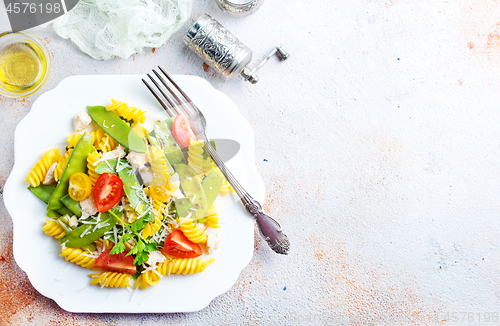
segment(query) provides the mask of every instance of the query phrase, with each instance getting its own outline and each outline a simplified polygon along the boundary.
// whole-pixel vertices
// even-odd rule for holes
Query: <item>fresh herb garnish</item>
[[[124,233],[121,238],[111,251],[110,253],[113,254],[124,252],[126,248],[124,243],[136,237],[137,243],[127,255],[135,255],[134,265],[139,266],[149,259],[149,252],[156,251],[159,249],[156,243],[152,241],[144,239],[142,237],[139,233],[132,228],[130,224],[123,222],[119,216],[110,211],[111,214],[122,223],[123,227],[127,229],[132,232],[132,234]]]

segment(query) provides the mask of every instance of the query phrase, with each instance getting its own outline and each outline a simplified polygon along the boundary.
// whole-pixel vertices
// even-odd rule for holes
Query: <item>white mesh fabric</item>
[[[144,47],[160,47],[176,32],[184,25],[190,16],[192,5],[192,0],[80,0],[76,7],[53,22],[54,31],[63,38],[70,39],[84,52],[96,59],[107,60],[116,57],[127,58],[136,53],[141,53]]]

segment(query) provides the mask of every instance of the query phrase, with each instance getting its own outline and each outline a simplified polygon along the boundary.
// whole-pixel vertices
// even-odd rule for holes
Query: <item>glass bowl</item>
[[[0,34],[0,95],[13,98],[18,98],[30,95],[41,89],[48,79],[51,67],[51,61],[49,52],[43,43],[35,37],[25,32],[18,32],[9,31]]]

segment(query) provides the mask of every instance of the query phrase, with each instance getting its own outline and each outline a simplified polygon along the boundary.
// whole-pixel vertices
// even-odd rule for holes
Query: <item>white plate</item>
[[[56,147],[64,149],[66,136],[72,133],[72,119],[78,112],[86,110],[86,105],[105,105],[114,98],[147,111],[148,124],[165,113],[140,80],[146,76],[76,76],[65,79],[54,89],[40,96],[33,105],[31,111],[18,125],[15,132],[15,164],[4,189],[4,201],[13,221],[14,255],[17,263],[27,274],[34,287],[42,294],[56,301],[63,309],[74,312],[143,313],[191,312],[203,309],[217,296],[229,290],[236,281],[241,271],[250,261],[253,253],[254,233],[254,222],[245,212],[238,199],[233,195],[218,198],[216,202],[225,238],[221,246],[213,255],[217,260],[200,274],[186,275],[173,275],[162,279],[158,285],[132,293],[124,289],[101,288],[97,286],[88,286],[90,280],[88,276],[92,271],[68,262],[58,256],[60,249],[59,242],[41,231],[45,218],[46,206],[27,189],[29,184],[24,182],[29,171],[46,150]],[[223,138],[237,140],[242,145],[237,155],[226,164],[242,184],[257,200],[263,201],[265,192],[264,185],[254,165],[254,137],[252,129],[239,113],[235,105],[228,97],[216,90],[202,78],[190,76],[174,76],[178,83],[199,107],[207,118],[209,139]]]

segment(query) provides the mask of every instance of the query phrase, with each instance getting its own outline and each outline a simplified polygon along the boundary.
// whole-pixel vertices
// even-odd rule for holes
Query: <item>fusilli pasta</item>
[[[105,134],[101,137],[99,142],[95,145],[96,149],[104,153],[104,152],[108,152],[116,148],[117,144],[117,142],[111,137],[108,134],[104,133]]]
[[[90,179],[92,183],[92,185],[96,185],[95,184],[100,175],[96,173],[95,172],[96,165],[94,164],[102,157],[102,153],[98,152],[99,151],[95,151],[87,155],[87,162],[88,174]]]
[[[67,248],[62,248],[62,252],[59,256],[66,258],[64,259],[66,260],[86,268],[92,269],[94,267],[95,263],[95,258],[87,256],[81,249],[75,248],[69,248],[65,247]]]
[[[207,175],[211,172],[214,167],[214,163],[211,158],[212,157],[208,157],[208,158],[204,160],[201,166],[202,170],[203,171],[205,175]]]
[[[218,213],[215,207],[215,205],[212,205],[208,212],[206,224],[210,227],[214,228],[219,228],[219,218]]]
[[[206,243],[207,239],[207,235],[201,230],[200,230],[192,219],[185,219],[179,226],[179,228],[189,240],[195,243]]]
[[[147,129],[142,126],[142,124],[134,122],[131,126],[132,130],[141,138],[144,138],[149,133]]]
[[[100,251],[101,252],[106,250],[112,248],[113,245],[112,242],[107,239],[99,238],[101,239],[98,239],[94,242]]]
[[[152,270],[146,271],[141,274],[136,281],[135,288],[147,289],[148,286],[157,284],[161,278],[167,275],[174,274],[188,274],[199,273],[206,269],[206,267],[215,261],[215,258],[210,258],[206,260],[202,258],[185,258],[183,259],[176,259],[168,260],[158,266],[156,270]]]
[[[191,138],[190,143],[190,144],[188,148],[188,165],[194,172],[194,173],[198,175],[198,174],[203,173],[202,165],[204,164],[203,155],[202,155],[204,150],[203,149],[204,144],[203,140],[201,140],[193,141]]]
[[[147,238],[151,236],[155,233],[159,231],[161,227],[161,219],[159,219],[155,212],[154,221],[155,219],[154,223],[152,222],[148,222],[148,223],[143,229],[141,234],[143,238]]]
[[[46,176],[47,172],[52,164],[57,162],[59,158],[60,154],[60,148],[55,148],[47,151],[42,155],[42,159],[37,162],[31,170],[27,177],[25,181],[30,183],[32,187],[36,187],[42,183]]]
[[[128,224],[129,223],[132,223],[136,221],[138,217],[138,214],[134,208],[134,207],[131,206],[129,201],[127,197],[125,195],[122,199],[122,203],[124,208],[123,211],[127,219]]]
[[[171,190],[169,182],[169,179],[167,167],[165,163],[165,158],[163,150],[162,150],[155,146],[152,146],[147,153],[147,157],[153,171],[156,177],[153,181],[153,186],[163,186],[169,191]]]
[[[219,194],[222,196],[224,196],[228,193],[234,193],[234,189],[232,187],[224,177]]]
[[[115,111],[118,115],[126,120],[132,120],[137,123],[144,123],[146,119],[145,112],[137,108],[133,107],[129,107],[126,103],[117,101],[112,98],[112,104],[107,105],[106,108],[107,111]]]
[[[165,188],[163,187],[149,187],[145,189],[146,195],[150,197],[152,200],[155,222],[149,222],[143,230],[142,235],[145,238],[149,237],[158,231],[161,227],[161,222],[164,216],[164,212],[166,205],[162,201],[164,200],[164,196],[161,195],[161,192],[158,192],[158,188]]]
[[[54,237],[57,239],[59,239],[66,235],[66,233],[64,229],[55,221],[54,220],[46,219],[43,227],[42,228],[43,231],[50,236]]]
[[[97,145],[104,135],[106,133],[100,128],[96,129],[98,130],[87,132],[88,133],[92,136],[93,144],[95,146]],[[71,134],[67,137],[68,147],[68,148],[72,148],[76,146],[76,144],[79,140],[82,137],[83,133],[74,133],[76,134]]]
[[[91,285],[98,284],[102,287],[113,287],[117,288],[119,287],[123,288],[126,287],[130,287],[130,281],[133,277],[129,274],[122,273],[116,272],[105,272],[101,273],[97,273],[90,274],[88,275],[92,278],[90,282]]]
[[[73,150],[73,148],[69,148],[64,155],[60,155],[59,159],[58,159],[56,168],[54,171],[54,177],[56,181],[59,181],[65,169],[70,156]]]

